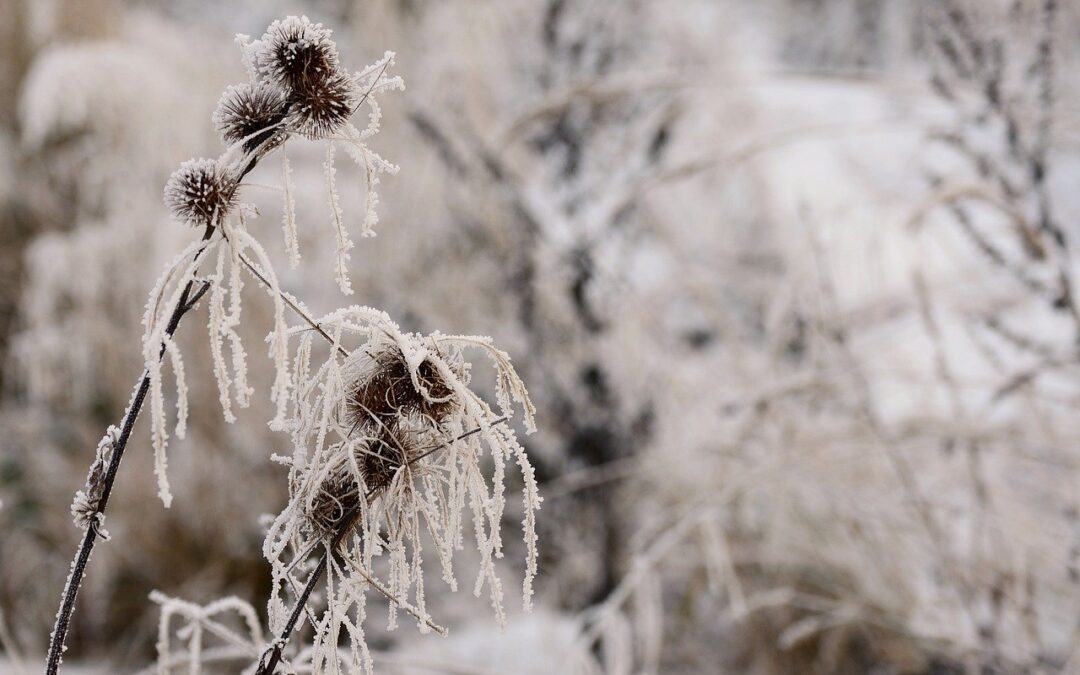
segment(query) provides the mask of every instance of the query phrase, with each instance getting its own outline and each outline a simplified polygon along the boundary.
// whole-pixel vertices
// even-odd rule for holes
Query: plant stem
[[[305,608],[307,601],[328,565],[328,552],[323,555],[297,600],[292,612],[279,638],[274,644],[270,653],[269,659],[264,665],[261,658],[259,667],[255,675],[274,675],[281,658],[281,653],[291,634],[294,630]],[[332,552],[352,527],[355,517],[359,512],[358,506],[345,516],[329,547]]]
[[[74,561],[64,590],[62,602],[50,640],[50,645],[46,665],[46,675],[54,675],[58,673],[63,654],[66,649],[65,643],[78,592],[83,580],[88,562],[99,535],[97,524],[100,520],[97,516],[103,516],[115,481],[120,462],[149,389],[150,381],[149,371],[145,370],[122,422],[121,432],[110,457],[99,500]],[[167,339],[173,335],[182,317],[191,310],[209,288],[209,282],[203,283],[199,289],[192,293],[195,283],[193,278],[187,282],[172,312],[165,331]],[[208,225],[203,235],[204,246],[195,253],[196,260],[203,254],[215,228]],[[166,348],[164,341],[160,348],[158,359],[162,358]]]

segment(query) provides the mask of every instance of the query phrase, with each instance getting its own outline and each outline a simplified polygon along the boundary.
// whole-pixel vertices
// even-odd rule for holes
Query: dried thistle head
[[[401,467],[411,463],[423,453],[414,433],[397,424],[381,424],[373,422],[354,432],[356,442],[339,444],[332,459],[325,464],[315,490],[305,504],[303,513],[311,532],[318,538],[333,537],[348,520],[358,516],[365,501],[387,489]]]
[[[327,583],[341,590],[319,620],[329,629],[320,631],[311,648],[316,673],[327,669],[339,650],[345,617],[364,615],[366,589],[374,587],[393,600],[388,608],[391,627],[400,608],[416,617],[423,630],[432,625],[426,607],[427,559],[436,558],[443,582],[453,591],[459,587],[453,559],[469,539],[476,549],[473,591],[476,596],[487,590],[498,620],[504,621],[503,588],[496,571],[496,560],[504,556],[503,533],[507,504],[507,472],[515,465],[521,476],[521,529],[525,550],[524,603],[530,604],[538,559],[536,517],[541,501],[533,467],[508,420],[520,406],[527,431],[532,431],[534,409],[509,357],[484,336],[405,333],[383,312],[354,305],[314,319],[339,346],[358,336],[363,342],[342,359],[338,348],[316,368],[312,362],[312,345],[318,334],[301,325],[293,329],[297,362],[292,385],[294,415],[289,427],[293,437],[294,455],[278,460],[289,466],[290,501],[268,527],[263,551],[272,565],[275,586],[282,594],[305,583],[294,571],[303,553],[325,545],[330,534],[343,534],[326,569]],[[467,354],[485,355],[494,366],[494,401],[490,404],[469,388],[471,371]],[[285,617],[285,607],[276,596],[270,603]],[[353,512],[358,514],[355,524],[345,518]],[[351,647],[362,648],[362,641],[353,640]],[[375,569],[375,558],[386,561]]]
[[[397,419],[417,417],[438,425],[445,421],[459,405],[452,388],[430,358],[424,358],[412,372],[400,346],[396,343],[368,345],[358,374],[347,392],[346,405],[349,422],[354,425],[365,424],[370,421],[388,424]]]
[[[313,23],[305,16],[289,16],[271,24],[259,42],[255,58],[258,74],[273,84],[291,93],[306,91],[337,72],[338,66],[338,50],[331,37],[332,31],[317,23]]]
[[[411,463],[422,455],[422,451],[417,440],[417,434],[401,424],[380,424],[373,434],[354,451],[365,484],[370,494],[378,494],[388,487],[401,467]]]
[[[287,135],[283,125],[288,113],[288,103],[285,96],[279,88],[263,83],[250,84],[246,83],[229,87],[223,94],[213,115],[213,122],[227,145],[243,141],[245,150],[249,152],[264,145],[266,152],[281,144]]]
[[[289,98],[291,106],[292,127],[296,132],[314,140],[328,137],[343,127],[350,118],[359,98],[355,81],[348,73],[340,72],[318,80],[312,80],[304,88],[293,90]]]
[[[238,184],[229,171],[214,159],[193,159],[185,162],[171,175],[164,189],[164,202],[176,218],[193,226],[217,226],[233,206]]]
[[[346,519],[354,517],[359,511],[362,498],[361,489],[354,472],[350,468],[346,458],[342,455],[337,463],[328,470],[318,483],[318,487],[304,505],[303,516],[310,531],[316,538],[323,539],[334,535]]]

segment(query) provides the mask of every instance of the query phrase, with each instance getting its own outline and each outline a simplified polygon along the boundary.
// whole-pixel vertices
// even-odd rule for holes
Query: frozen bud
[[[357,103],[358,97],[354,80],[346,73],[336,73],[321,81],[309,83],[307,88],[292,92],[291,101],[292,129],[310,139],[319,139],[328,137],[341,128],[349,119]]]
[[[105,478],[112,456],[121,436],[121,430],[115,426],[110,425],[96,448],[95,460],[91,464],[86,481],[86,489],[77,491],[71,507],[71,513],[76,526],[83,529],[93,526],[99,528],[99,533],[104,532],[100,528],[105,515],[99,512],[100,501],[103,495]]]
[[[171,176],[166,185],[164,192],[164,202],[176,218],[193,226],[216,226],[228,212],[233,204],[237,186],[235,179],[214,159],[194,159],[183,163]]]
[[[245,150],[250,152],[266,143],[264,150],[270,150],[284,141],[286,133],[282,125],[288,110],[286,98],[279,88],[266,84],[242,84],[229,87],[222,96],[214,113],[213,120],[225,143],[229,145],[243,141]]]
[[[258,73],[272,83],[291,92],[303,91],[335,74],[338,68],[338,57],[337,48],[331,37],[331,31],[309,21],[306,16],[292,16],[273,22],[258,43],[258,50],[255,56]]]

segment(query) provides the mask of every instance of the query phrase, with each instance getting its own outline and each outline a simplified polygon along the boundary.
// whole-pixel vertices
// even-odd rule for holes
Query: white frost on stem
[[[295,210],[295,200],[293,192],[294,188],[290,163],[284,149],[282,149],[283,211],[283,224],[285,248],[288,255],[290,268],[296,269],[300,261],[300,255]]]
[[[334,228],[337,245],[336,249],[335,278],[342,293],[350,296],[353,292],[348,275],[348,262],[351,258],[350,251],[354,245],[349,236],[344,224],[335,181],[336,169],[334,165],[334,146],[332,141],[327,143],[327,150],[324,168],[332,224]]]

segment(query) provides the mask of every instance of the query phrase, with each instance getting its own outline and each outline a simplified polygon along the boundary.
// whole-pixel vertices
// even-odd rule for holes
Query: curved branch
[[[117,475],[119,465],[136,421],[143,405],[150,386],[150,374],[145,369],[121,424],[121,432],[111,455],[103,482],[101,495],[72,565],[63,593],[62,603],[51,635],[45,675],[57,675],[61,662],[71,618],[89,559],[99,535],[97,524],[101,522]],[[204,282],[194,293],[195,279],[188,281],[174,307],[165,331],[165,338],[171,338],[183,316],[193,308],[210,287],[210,282]],[[214,230],[213,226],[208,226],[203,235],[204,246],[195,253],[196,261],[205,250]],[[159,359],[163,356],[166,346],[163,340],[159,352]]]

